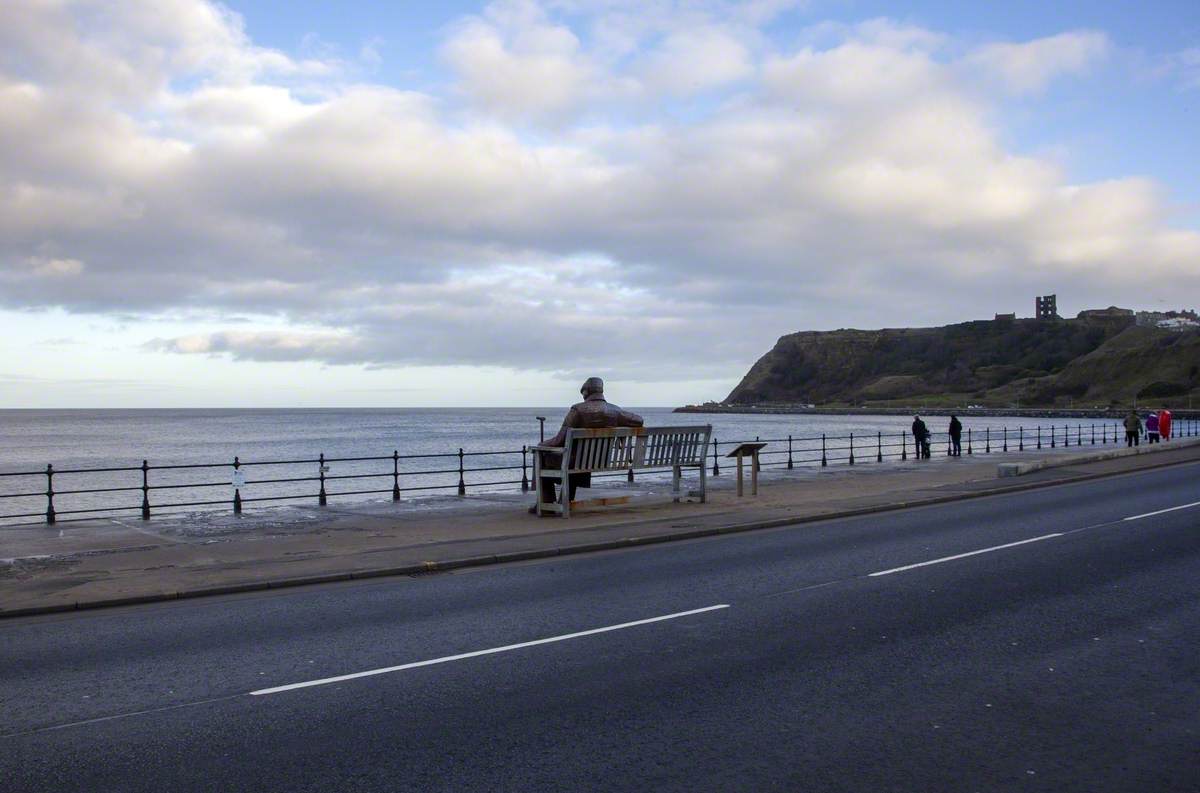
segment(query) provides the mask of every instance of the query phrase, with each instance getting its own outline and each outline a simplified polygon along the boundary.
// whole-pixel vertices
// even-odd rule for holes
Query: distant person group
[[[1127,447],[1139,446],[1141,434],[1145,434],[1148,445],[1158,443],[1162,440],[1170,440],[1172,416],[1170,411],[1165,408],[1156,412],[1152,411],[1147,414],[1144,425],[1136,410],[1132,409],[1124,421]]]
[[[929,459],[932,453],[931,446],[932,434],[923,420],[918,416],[914,416],[911,430],[916,446],[916,455],[918,459]],[[948,431],[950,441],[949,456],[961,456],[961,438],[963,426],[956,415],[951,415]]]

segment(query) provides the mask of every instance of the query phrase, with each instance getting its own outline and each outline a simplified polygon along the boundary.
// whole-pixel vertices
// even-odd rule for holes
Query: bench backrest
[[[586,429],[572,429],[567,432],[564,447],[569,469],[576,471],[614,471],[636,468],[704,465],[705,456],[711,434],[711,425],[694,426]]]

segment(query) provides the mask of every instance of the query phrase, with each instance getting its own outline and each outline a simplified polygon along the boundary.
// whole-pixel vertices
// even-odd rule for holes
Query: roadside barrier
[[[506,487],[529,491],[532,462],[529,446],[518,449],[402,455],[396,449],[389,455],[333,458],[320,454],[314,459],[259,460],[155,466],[144,459],[140,466],[56,469],[51,463],[41,470],[0,473],[0,482],[32,480],[23,492],[0,493],[0,502],[22,505],[27,509],[0,515],[0,521],[53,525],[63,520],[89,519],[110,514],[133,513],[148,521],[153,514],[193,508],[227,508],[240,515],[247,504],[306,500],[325,507],[330,498],[385,494],[400,502],[404,493],[452,491],[462,497],[472,490]],[[833,435],[826,434],[753,439],[771,444],[760,452],[760,467],[824,467],[921,458],[910,432],[874,432]],[[1063,447],[1125,443],[1122,424],[1105,422],[1071,425],[965,428],[961,437],[961,455],[973,455]],[[720,448],[731,449],[750,439],[724,440],[712,437],[712,475],[720,476]],[[1200,437],[1200,420],[1184,417],[1175,420],[1173,437]],[[931,433],[932,453],[946,457],[954,449],[948,432]],[[127,504],[80,503],[80,498],[102,494],[133,495]],[[214,493],[221,488],[233,490],[229,496],[171,501],[169,493]],[[597,478],[619,476],[633,482],[633,471],[593,475]],[[302,467],[315,468],[315,473],[303,476]],[[90,480],[106,486],[83,487]],[[670,466],[646,472],[670,472]],[[333,473],[333,465],[349,472]]]

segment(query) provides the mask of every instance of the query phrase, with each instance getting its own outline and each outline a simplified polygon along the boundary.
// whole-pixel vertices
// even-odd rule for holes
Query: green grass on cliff
[[[1010,322],[972,322],[938,328],[801,332],[782,337],[773,349],[758,361],[726,401],[733,404],[802,403],[895,406],[903,405],[956,406],[975,404],[996,407],[1020,405],[1029,407],[1102,406],[1152,400],[1186,407],[1189,397],[1200,403],[1200,332],[1179,333],[1132,326],[1125,322],[1019,320]]]

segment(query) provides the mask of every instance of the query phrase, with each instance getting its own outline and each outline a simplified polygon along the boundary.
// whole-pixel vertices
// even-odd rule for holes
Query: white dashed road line
[[[881,576],[960,559],[977,555],[1063,536],[1062,532],[1045,535],[1015,542],[981,549],[955,555],[870,573],[869,577]]]
[[[1141,519],[1158,515],[1184,509],[1200,506],[1200,501],[1168,508],[1156,511],[1128,517],[1122,520],[1129,521]]]
[[[297,689],[325,685],[365,677],[384,674],[516,650],[528,647],[564,641],[693,615],[728,608],[729,604],[720,604],[711,606],[645,619],[525,642],[399,665],[326,678],[296,683],[249,692],[253,697],[284,692]]]

